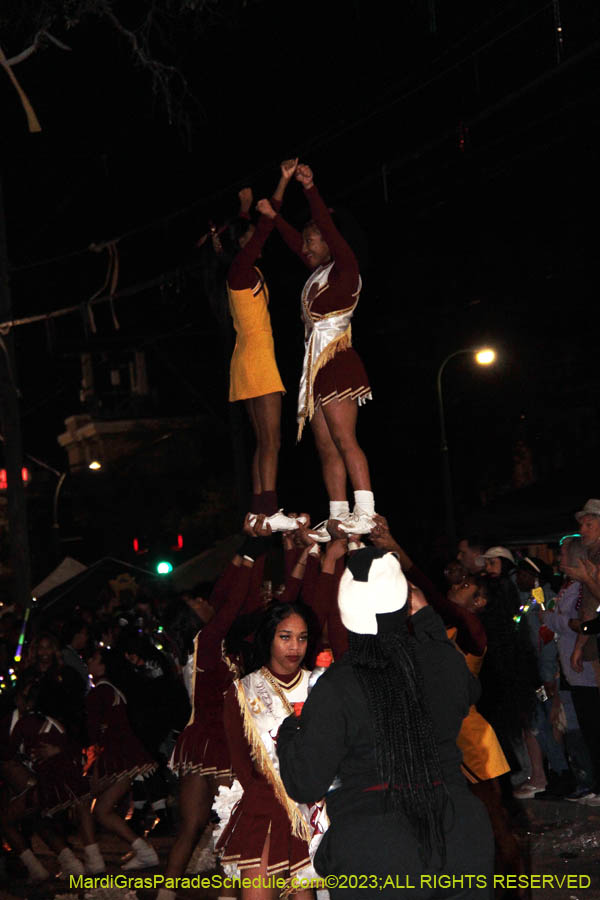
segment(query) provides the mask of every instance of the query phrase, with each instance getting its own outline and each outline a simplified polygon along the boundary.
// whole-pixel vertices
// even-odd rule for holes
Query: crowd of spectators
[[[600,666],[595,632],[600,595],[600,500],[589,500],[576,515],[579,533],[566,536],[543,559],[473,535],[460,539],[457,555],[444,566],[444,583],[435,583],[396,542],[382,516],[369,536],[359,540],[333,531],[329,543],[314,543],[305,525],[280,537],[264,533],[261,520],[245,526],[246,538],[221,580],[172,597],[115,593],[110,587],[58,616],[36,611],[30,618],[21,661],[14,661],[22,621],[11,609],[0,618],[1,722],[1,767],[0,826],[10,860],[18,856],[32,879],[41,880],[49,874],[33,855],[31,841],[34,832],[56,853],[63,872],[80,871],[68,844],[74,821],[80,829],[87,871],[103,871],[94,827],[114,832],[131,846],[125,867],[142,868],[159,863],[151,844],[154,835],[173,834],[187,822],[176,780],[203,770],[168,764],[193,709],[202,707],[203,697],[194,696],[196,637],[205,633],[205,646],[220,647],[223,640],[242,673],[252,654],[252,636],[258,617],[275,602],[302,600],[315,616],[317,641],[304,659],[310,669],[318,652],[328,647],[336,660],[348,649],[348,638],[337,608],[337,589],[348,557],[366,541],[397,554],[408,580],[422,590],[481,683],[482,693],[476,711],[494,730],[504,763],[491,773],[464,772],[490,812],[501,866],[508,871],[521,871],[518,850],[511,840],[510,818],[519,800],[550,796],[600,806]],[[211,815],[212,793],[201,816],[193,815],[172,870],[182,872]],[[283,553],[284,584],[272,588],[269,568],[275,555]],[[241,577],[247,578],[234,614],[222,612]],[[242,576],[245,560],[250,560],[252,571]],[[88,814],[94,797],[94,822]]]

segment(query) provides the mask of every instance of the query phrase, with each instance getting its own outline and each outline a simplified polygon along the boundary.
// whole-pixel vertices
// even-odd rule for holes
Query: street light
[[[442,386],[442,376],[447,363],[456,356],[464,354],[473,355],[475,361],[482,366],[492,365],[496,358],[496,352],[488,347],[483,348],[468,348],[455,351],[445,358],[438,369],[436,382],[440,424],[441,450],[446,523],[446,532],[449,543],[452,547],[456,542],[456,531],[451,473],[445,423]]]
[[[476,362],[480,365],[485,366],[492,364],[496,358],[496,354],[494,350],[490,348],[480,349],[476,354],[475,357]]]
[[[27,458],[31,460],[41,467],[52,473],[58,479],[53,497],[52,512],[52,527],[54,539],[54,546],[56,561],[60,562],[61,550],[60,528],[58,512],[59,497],[68,472],[60,472],[42,460],[35,457],[30,454],[26,454]],[[95,460],[90,463],[88,467],[95,471],[101,469],[101,463]]]

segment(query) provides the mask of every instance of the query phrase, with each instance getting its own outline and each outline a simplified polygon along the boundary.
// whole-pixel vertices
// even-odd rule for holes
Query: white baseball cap
[[[495,546],[490,548],[481,556],[476,559],[476,564],[480,566],[484,565],[486,559],[504,558],[510,561],[514,566],[515,562],[513,554],[508,548],[501,546]]]
[[[344,625],[352,633],[366,635],[377,635],[379,628],[377,616],[399,611],[406,605],[408,594],[408,584],[397,558],[392,552],[385,553],[373,547],[368,547],[356,552],[350,559],[340,581],[338,603],[341,618]]]
[[[575,513],[575,517],[579,523],[582,519],[585,515],[592,515],[600,517],[600,499],[589,499],[586,503],[583,509]]]

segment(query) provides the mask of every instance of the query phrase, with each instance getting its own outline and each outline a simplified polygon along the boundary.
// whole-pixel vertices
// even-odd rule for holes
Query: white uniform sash
[[[280,775],[276,741],[279,728],[283,720],[293,712],[293,703],[306,701],[309,674],[308,670],[301,670],[301,677],[292,690],[287,691],[280,687],[267,668],[263,668],[246,676],[240,681],[234,682],[236,689],[244,726],[244,734],[250,746],[253,761],[272,787],[278,800],[285,808],[291,823],[293,834],[309,842],[312,836],[303,805],[298,805],[287,795]]]
[[[307,281],[303,289],[301,301],[301,311],[305,329],[305,352],[299,390],[297,419],[298,423],[298,431],[297,440],[300,440],[306,419],[310,420],[314,413],[314,381],[319,370],[339,352],[352,346],[351,319],[357,304],[362,286],[360,275],[356,292],[352,295],[353,303],[348,308],[321,315],[311,311],[313,301],[328,287],[329,275],[334,265],[333,261],[326,266],[315,270]],[[309,300],[309,294],[314,285],[318,286],[316,292]]]

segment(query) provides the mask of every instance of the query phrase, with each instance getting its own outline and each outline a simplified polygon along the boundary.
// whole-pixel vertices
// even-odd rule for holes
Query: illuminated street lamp
[[[88,464],[88,468],[91,470],[96,471],[101,470],[102,466],[101,462],[95,459]]]
[[[436,382],[440,424],[441,449],[446,523],[446,533],[451,548],[456,544],[456,531],[451,471],[449,459],[449,452],[446,433],[442,386],[442,376],[447,363],[456,356],[464,354],[473,355],[474,360],[481,366],[487,366],[494,363],[496,356],[495,351],[488,347],[483,348],[468,348],[455,351],[445,358],[438,369]]]
[[[480,365],[485,366],[493,364],[496,358],[496,354],[494,350],[490,348],[486,348],[480,350],[476,352],[475,357],[476,362]]]

